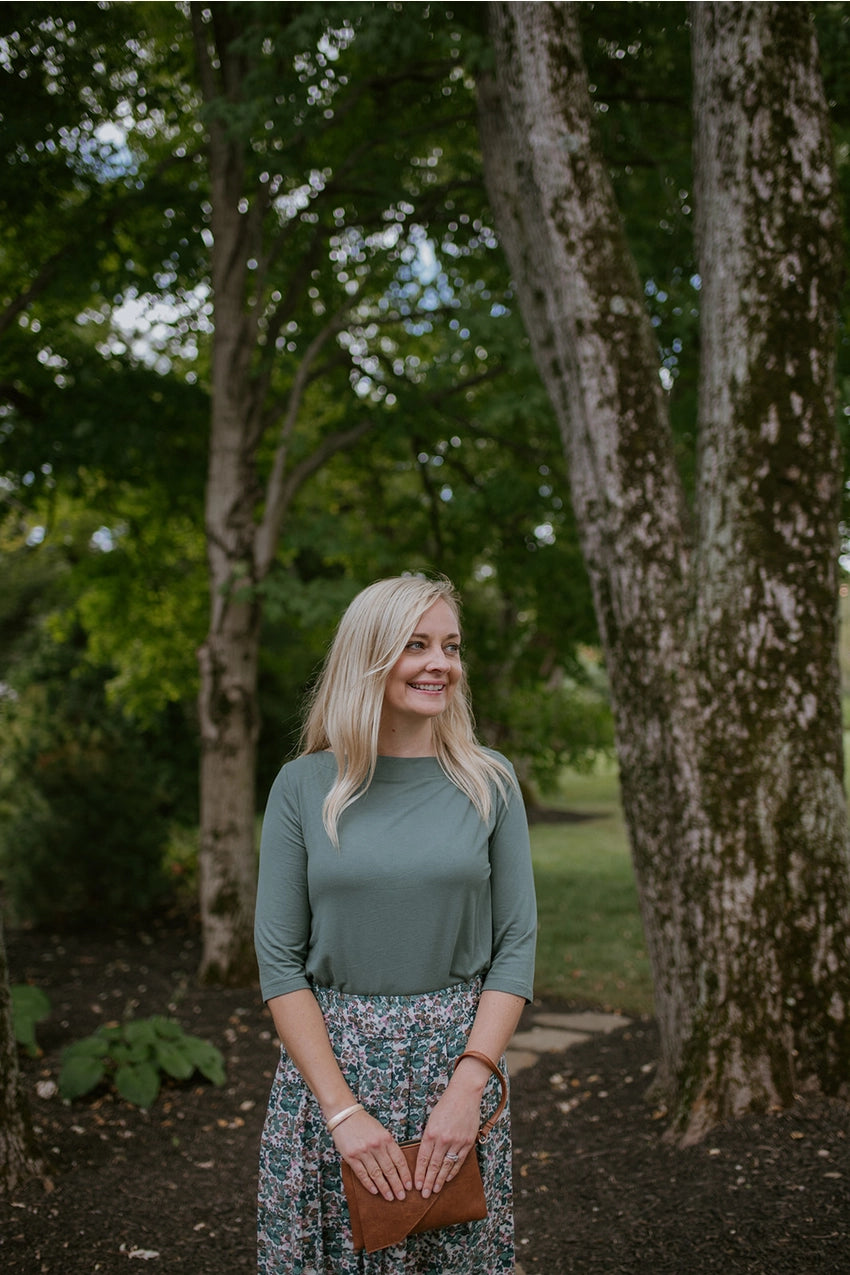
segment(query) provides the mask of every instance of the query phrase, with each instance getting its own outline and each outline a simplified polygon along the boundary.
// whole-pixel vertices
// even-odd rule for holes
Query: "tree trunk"
[[[257,675],[259,640],[259,616],[255,605],[234,603],[232,599],[218,608],[213,601],[213,623],[199,655],[201,682],[199,702],[201,741],[200,803],[200,904],[203,927],[202,977],[208,981],[241,984],[252,981],[257,974],[253,943],[253,912],[255,896],[255,821],[256,815],[255,764],[258,729],[257,702]],[[211,571],[211,586],[217,577]]]
[[[496,72],[481,82],[481,129],[488,186],[537,362],[558,414],[570,470],[571,489],[611,680],[624,802],[654,979],[662,1048],[659,1077],[681,1136],[692,1139],[726,1116],[788,1101],[806,1084],[837,1093],[850,1061],[848,943],[848,838],[843,794],[835,628],[839,461],[832,412],[836,231],[826,113],[819,90],[811,32],[802,5],[695,5],[704,327],[698,517],[690,527],[658,375],[658,354],[595,133],[574,5],[490,4]],[[784,32],[777,49],[763,33]]]
[[[263,221],[269,206],[262,184],[246,193],[245,154],[250,144],[233,125],[252,67],[240,48],[242,14],[224,3],[208,11],[194,3],[191,8],[200,79],[209,114],[208,154],[210,186],[211,269],[215,314],[212,365],[211,420],[205,515],[210,591],[210,623],[207,637],[199,652],[201,761],[200,788],[200,906],[203,930],[202,976],[208,981],[242,984],[257,977],[252,935],[256,882],[256,753],[259,725],[257,686],[262,616],[261,586],[274,562],[285,517],[298,491],[333,455],[355,445],[374,425],[370,413],[344,429],[328,431],[295,461],[289,452],[306,389],[319,358],[341,329],[353,301],[349,297],[326,322],[307,348],[288,392],[274,401],[267,388],[275,351],[263,331],[251,265],[262,255]],[[257,452],[264,445],[272,455],[268,478],[260,483]],[[271,225],[271,238],[285,234],[280,226]]]
[[[199,710],[201,742],[200,807],[200,903],[203,931],[202,976],[209,981],[242,983],[256,976],[252,930],[255,884],[256,743],[258,735],[257,686],[260,628],[254,548],[257,481],[255,466],[256,431],[250,373],[255,334],[246,305],[250,220],[238,210],[244,191],[244,165],[240,143],[229,138],[221,116],[211,120],[208,142],[210,181],[211,264],[215,317],[212,365],[211,419],[205,517],[210,589],[210,626],[199,656],[200,679]],[[191,6],[199,68],[206,102],[239,94],[242,67],[228,49],[234,34],[226,5],[213,18],[215,53],[210,50],[198,6]]]
[[[835,351],[842,250],[829,119],[821,85],[813,26],[805,4],[692,4],[697,228],[702,291],[700,417],[701,460],[698,485],[695,650],[701,678],[702,794],[712,833],[700,847],[699,869],[714,901],[699,930],[704,978],[712,984],[702,998],[684,1063],[697,1107],[728,1086],[738,1091],[732,1107],[790,1101],[802,1087],[839,1091],[850,1074],[850,1004],[848,852],[837,647],[838,537],[842,464],[835,425]]]
[[[34,1178],[46,1180],[47,1170],[34,1141],[27,1100],[20,1081],[17,1047],[13,1028],[7,964],[1,917],[0,919],[0,1196],[9,1194],[19,1182]]]

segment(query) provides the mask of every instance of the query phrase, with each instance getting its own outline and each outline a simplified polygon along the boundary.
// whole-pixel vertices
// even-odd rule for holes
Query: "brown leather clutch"
[[[365,1188],[347,1163],[342,1162],[342,1178],[349,1208],[354,1250],[365,1249],[370,1253],[401,1242],[410,1234],[482,1219],[487,1216],[487,1208],[477,1154],[474,1147],[467,1156],[454,1178],[425,1200],[416,1188],[407,1192],[404,1200],[387,1201],[380,1195],[374,1195]],[[490,1059],[474,1051],[465,1054],[485,1062],[500,1080],[502,1092],[497,1109],[479,1130],[478,1141],[484,1142],[504,1109],[507,1097],[506,1079]],[[416,1163],[420,1141],[400,1144],[412,1174]]]

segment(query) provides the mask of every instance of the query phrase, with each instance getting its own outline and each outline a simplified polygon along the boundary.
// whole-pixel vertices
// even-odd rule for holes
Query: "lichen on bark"
[[[693,6],[702,327],[698,499],[690,526],[659,383],[656,350],[603,161],[596,144],[573,4],[489,5],[497,70],[481,82],[481,127],[488,186],[533,348],[562,427],[573,498],[612,684],[624,802],[654,978],[662,1047],[660,1075],[678,1137],[695,1138],[726,1116],[790,1102],[802,1086],[837,1093],[850,1069],[850,1006],[848,826],[844,800],[836,650],[838,449],[833,420],[835,292],[840,251],[827,119],[810,22],[804,5],[707,4]]]

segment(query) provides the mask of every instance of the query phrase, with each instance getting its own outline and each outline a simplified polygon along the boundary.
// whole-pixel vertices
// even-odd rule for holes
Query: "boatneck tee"
[[[411,995],[447,988],[480,976],[484,987],[532,999],[536,914],[527,821],[520,793],[509,785],[504,797],[494,784],[490,817],[485,823],[467,796],[449,779],[436,758],[379,756],[370,786],[339,818],[339,849],[330,840],[322,823],[322,805],[337,773],[336,758],[328,751],[301,756],[283,767],[272,785],[263,824],[254,937],[264,1000],[315,985],[363,995]]]

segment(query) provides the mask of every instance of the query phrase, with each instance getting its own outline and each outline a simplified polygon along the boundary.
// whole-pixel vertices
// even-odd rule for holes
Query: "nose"
[[[429,656],[427,664],[427,668],[434,669],[445,670],[448,665],[448,659],[444,651],[440,647],[429,652]]]

